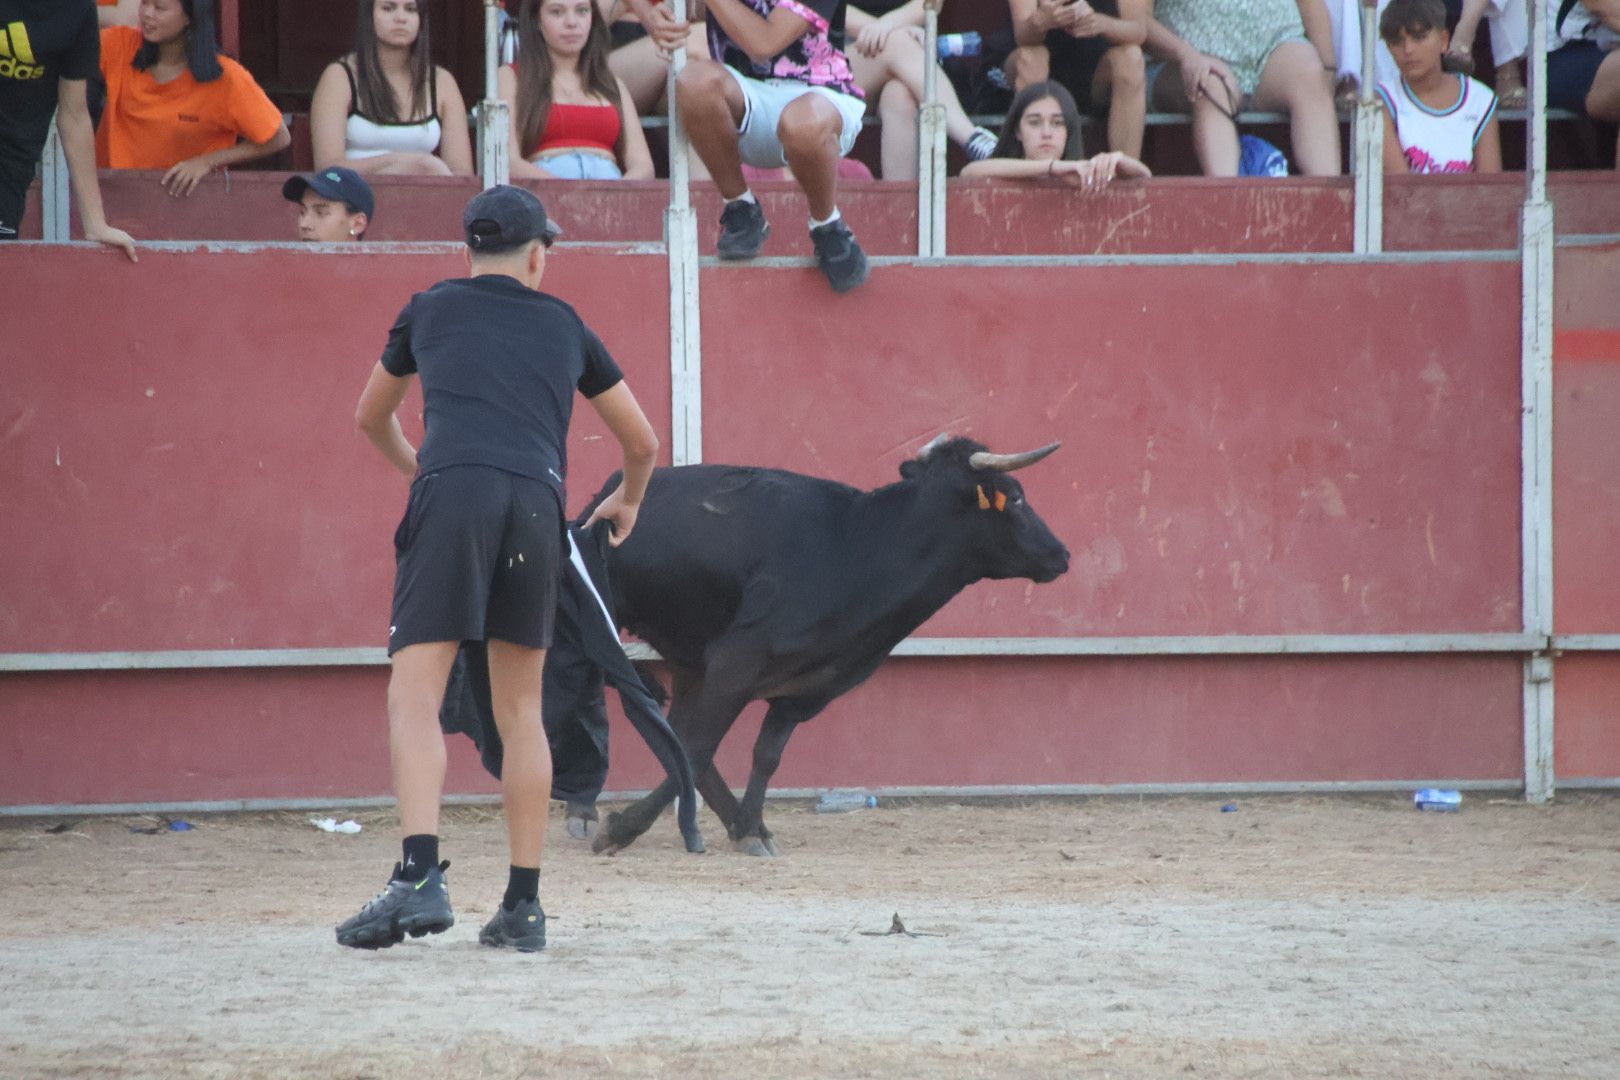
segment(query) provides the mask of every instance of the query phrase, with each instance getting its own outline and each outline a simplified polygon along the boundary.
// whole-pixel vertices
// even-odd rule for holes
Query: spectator
[[[1521,67],[1528,45],[1528,24],[1525,0],[1446,0],[1448,23],[1454,16],[1457,20],[1447,61],[1450,69],[1474,75],[1471,49],[1481,17],[1487,22],[1496,70],[1494,87],[1502,108],[1523,109],[1526,94]],[[1324,65],[1337,72],[1336,96],[1341,105],[1352,105],[1360,81],[1361,65],[1360,0],[1317,0],[1320,10],[1325,12],[1334,46],[1332,56],[1323,55]],[[1387,47],[1379,40],[1375,60],[1375,82],[1394,85],[1400,73]],[[1375,17],[1379,19],[1390,0],[1378,0]],[[1302,4],[1302,12],[1310,11],[1310,7]]]
[[[473,176],[473,158],[465,103],[450,72],[431,63],[428,6],[415,0],[358,0],[354,51],[327,66],[320,77],[312,99],[310,117],[314,163],[318,169],[341,164],[367,175]]]
[[[845,0],[707,0],[710,59],[687,64],[677,81],[678,108],[692,145],[705,164],[725,200],[717,251],[722,259],[747,259],[758,254],[770,230],[741,170],[744,162],[757,168],[790,167],[809,204],[811,237],[818,264],[836,292],[850,291],[868,277],[867,258],[842,218],[836,203],[837,162],[853,148],[866,108],[844,52]],[[662,31],[660,20],[669,18],[643,0],[629,0],[655,39]]]
[[[287,148],[291,140],[281,115],[249,73],[235,61],[220,54],[214,30],[211,2],[192,0],[142,0],[139,29],[115,25],[102,30],[101,70],[107,85],[107,100],[97,142],[98,160],[105,168],[166,170],[161,181],[172,196],[189,196],[203,177],[215,169],[263,158]]]
[[[610,42],[610,64],[615,76],[629,88],[639,114],[649,114],[667,112],[666,91],[672,52],[675,47],[685,47],[689,59],[706,59],[706,29],[702,23],[679,31],[680,45],[659,43],[626,4],[616,0],[598,0],[604,18],[608,23]],[[665,27],[687,27],[685,21],[675,21],[667,2],[657,7]]]
[[[1191,112],[1196,155],[1206,176],[1238,176],[1240,156],[1236,117],[1248,104],[1259,110],[1287,112],[1290,117],[1295,167],[1306,175],[1338,175],[1341,170],[1340,133],[1332,96],[1331,77],[1324,68],[1317,48],[1307,39],[1301,9],[1315,0],[1158,0],[1148,35],[1148,51],[1175,64],[1180,79],[1153,79],[1153,99],[1159,108]]]
[[[1107,117],[1108,147],[1136,158],[1142,154],[1146,113],[1145,43],[1150,9],[1149,0],[1009,0],[1016,40],[1020,47],[1013,57],[1014,81],[1019,88],[1050,78],[1067,88],[1087,115]]]
[[[363,240],[374,213],[374,194],[366,180],[352,169],[333,167],[315,172],[291,176],[282,188],[284,198],[299,205],[300,209],[297,221],[298,239],[305,242],[343,242]]]
[[[606,21],[593,0],[524,0],[519,17],[519,61],[498,70],[499,95],[512,107],[510,174],[515,178],[610,179],[653,179],[655,170],[630,90],[612,73],[609,63],[610,42]]]
[[[1384,164],[1386,173],[1428,173],[1501,172],[1501,152],[1494,92],[1469,76],[1444,71],[1443,62],[1450,45],[1443,0],[1391,0],[1380,19],[1380,34],[1402,73],[1397,83],[1377,86],[1385,108]]]
[[[1607,123],[1620,122],[1620,0],[1547,0],[1548,35],[1547,78],[1549,107],[1561,108]],[[1616,168],[1620,170],[1620,142],[1616,145]]]
[[[970,163],[962,169],[962,177],[1041,180],[1053,176],[1081,189],[1086,195],[1095,195],[1119,176],[1130,178],[1149,178],[1152,172],[1138,158],[1113,150],[1088,159],[1083,157],[1079,110],[1073,97],[1064,86],[1053,80],[1030,85],[1019,91],[1007,115],[993,154],[987,159]]]
[[[883,179],[915,180],[919,172],[918,113],[924,99],[923,0],[865,0],[875,15],[854,7],[847,8],[846,29],[855,39],[848,54],[854,78],[869,104],[874,104],[881,119],[880,168]],[[974,125],[963,108],[952,83],[941,69],[936,76],[936,97],[944,106],[947,137],[962,148],[971,161],[987,157],[996,143],[994,133]]]
[[[58,129],[85,238],[123,249],[132,261],[136,258],[133,239],[123,231],[109,226],[105,219],[95,162],[94,130],[86,100],[87,82],[97,72],[100,41],[90,0],[66,0],[43,5],[9,0],[0,0],[0,241],[17,239],[29,189],[48,138],[52,115],[58,116]]]

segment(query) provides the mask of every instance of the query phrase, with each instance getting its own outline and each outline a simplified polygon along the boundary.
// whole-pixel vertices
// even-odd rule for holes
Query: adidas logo
[[[24,23],[16,20],[0,30],[0,78],[27,80],[44,78],[45,73],[43,65],[38,64],[32,50],[31,43]]]

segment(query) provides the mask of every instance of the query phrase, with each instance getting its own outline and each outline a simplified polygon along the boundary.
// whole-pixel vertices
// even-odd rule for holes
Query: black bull
[[[1026,578],[1047,583],[1068,570],[1069,552],[1025,500],[1022,486],[1009,474],[1050,454],[1057,444],[1023,454],[1001,456],[966,438],[941,438],[902,464],[900,481],[871,491],[779,470],[701,465],[656,470],[632,536],[618,548],[606,548],[606,573],[618,622],[660,652],[674,677],[669,723],[684,744],[697,786],[742,851],[774,855],[775,845],[761,818],[766,790],[793,729],[871,675],[891,650],[965,587],[982,579]],[[590,668],[569,651],[560,609],[558,639],[547,659],[546,726],[559,763],[557,796],[576,804],[594,800],[606,775],[606,720],[589,680]],[[713,764],[714,753],[744,707],[753,700],[768,701],[748,784],[740,803]],[[610,814],[593,845],[597,851],[617,851],[642,834],[681,791],[679,771],[667,760],[668,780],[622,813]],[[446,703],[447,731],[481,727],[487,765],[494,725],[485,701],[472,711],[454,677]],[[617,485],[612,477],[585,513]],[[569,759],[570,743],[586,752]]]

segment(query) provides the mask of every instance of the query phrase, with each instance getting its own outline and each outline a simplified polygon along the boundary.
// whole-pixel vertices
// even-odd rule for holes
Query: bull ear
[[[1038,449],[1016,454],[997,454],[986,451],[974,452],[969,459],[970,468],[1003,472],[1011,472],[1036,463],[1060,448],[1062,442],[1055,442]]]

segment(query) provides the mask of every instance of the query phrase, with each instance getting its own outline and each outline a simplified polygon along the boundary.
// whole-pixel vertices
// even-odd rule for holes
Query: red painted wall
[[[802,468],[867,486],[889,481],[903,456],[940,430],[964,431],[1004,449],[1063,438],[1065,450],[1024,474],[1031,500],[1075,550],[1074,570],[1052,586],[987,582],[967,591],[924,634],[1056,635],[1497,631],[1518,629],[1518,269],[1508,260],[1366,266],[882,267],[862,292],[834,299],[811,269],[713,267],[704,271],[705,457]],[[453,249],[145,253],[138,267],[95,249],[0,247],[0,280],[29,328],[29,348],[7,352],[0,410],[0,652],[381,645],[390,575],[387,544],[405,488],[352,429],[353,406],[392,317],[410,291],[460,269]],[[1517,657],[898,659],[796,736],[779,778],[781,786],[1514,778],[1522,767]],[[0,804],[354,796],[387,792],[382,668],[0,675]],[[1614,630],[1605,570],[1615,506],[1567,490],[1602,491],[1616,409],[1597,380],[1613,326],[1616,248],[1578,248],[1559,258],[1560,545],[1560,630]],[[661,431],[669,414],[667,268],[658,255],[563,247],[547,283],[601,330]],[[1558,771],[1567,776],[1620,776],[1612,662],[1561,660]],[[585,407],[572,443],[575,508],[615,463]],[[610,787],[644,787],[655,773],[647,754],[620,724]],[[721,753],[722,769],[740,784],[757,709]],[[458,740],[451,790],[491,790]]]
[[[948,246],[951,254],[1169,254],[1195,252],[1350,251],[1352,244],[1353,205],[1349,178],[1228,181],[1173,176],[1142,184],[1122,184],[1094,199],[1061,185],[952,180],[948,190]],[[286,174],[249,171],[207,178],[187,200],[168,197],[156,173],[107,171],[101,181],[109,218],[140,239],[295,240],[295,209],[279,195]],[[1515,249],[1524,177],[1504,176],[1391,178],[1386,185],[1386,245],[1390,251]],[[663,181],[561,182],[534,185],[573,241],[660,241],[669,188]],[[473,179],[391,177],[375,179],[378,209],[368,240],[459,240],[460,211],[479,183]],[[844,183],[838,196],[842,210],[870,254],[915,255],[917,196],[913,183],[868,181]],[[1553,173],[1549,187],[1560,235],[1620,233],[1620,173],[1605,171]],[[810,256],[803,197],[790,181],[757,184],[774,228],[764,254]],[[710,184],[694,189],[703,251],[712,254],[721,202]],[[21,230],[26,239],[41,236],[37,185]]]

